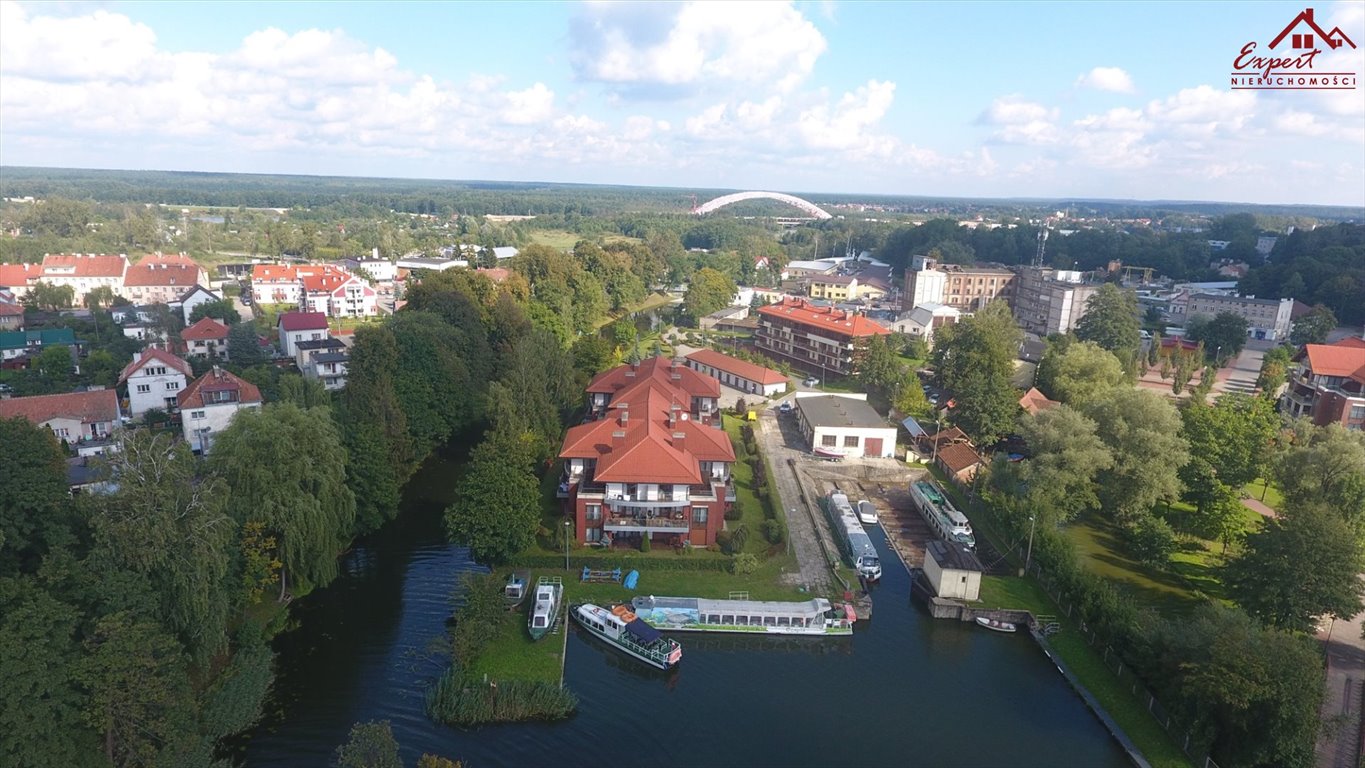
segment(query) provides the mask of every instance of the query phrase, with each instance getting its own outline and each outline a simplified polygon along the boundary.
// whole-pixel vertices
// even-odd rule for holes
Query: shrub
[[[734,534],[732,530],[722,530],[717,533],[715,546],[719,548],[721,552],[728,554],[731,552],[731,546]]]
[[[737,554],[743,551],[747,542],[749,531],[746,525],[740,525],[731,532],[729,547],[727,553],[732,555]]]
[[[1176,536],[1166,521],[1150,514],[1141,518],[1132,526],[1125,530],[1125,537],[1133,554],[1145,563],[1160,565],[1166,564],[1177,545]]]
[[[763,535],[771,544],[778,545],[783,543],[785,539],[785,529],[782,521],[775,519],[767,519],[763,525]]]
[[[735,574],[740,575],[746,575],[751,574],[757,570],[760,564],[758,559],[755,555],[748,553],[741,553],[736,555],[732,563],[732,569]]]
[[[740,502],[737,499],[724,514],[724,520],[731,522],[739,521],[743,516],[743,510]]]
[[[643,553],[647,553],[651,551],[651,540],[647,535],[641,538],[640,551]]]
[[[747,405],[745,399],[741,397],[737,400],[734,408],[736,415],[743,417],[747,410]],[[750,429],[748,434],[752,434],[752,430]]]

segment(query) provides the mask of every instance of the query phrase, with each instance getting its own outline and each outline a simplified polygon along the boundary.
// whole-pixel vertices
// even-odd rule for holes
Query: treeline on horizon
[[[399,212],[438,215],[602,215],[630,211],[687,214],[694,194],[698,203],[735,191],[730,189],[475,180],[449,180],[134,170],[111,170],[0,166],[0,197],[53,196],[104,202],[151,202],[194,206],[286,208],[323,206],[347,200]],[[1231,202],[1164,200],[1149,201],[1072,198],[973,198],[946,196],[829,193],[798,190],[791,192],[821,205],[862,204],[886,206],[896,212],[1008,215],[1024,212],[1046,215],[1063,208],[1088,217],[1147,218],[1171,214],[1218,216],[1245,211],[1264,216],[1305,217],[1331,221],[1365,221],[1365,209],[1353,206],[1249,204]],[[792,215],[792,210],[779,203],[759,202],[732,210],[758,215]]]

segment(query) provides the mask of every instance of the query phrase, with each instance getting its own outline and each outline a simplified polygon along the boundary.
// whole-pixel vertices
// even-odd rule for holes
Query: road
[[[1318,736],[1316,765],[1320,768],[1356,768],[1361,744],[1362,732],[1362,695],[1365,690],[1365,641],[1362,637],[1362,625],[1365,621],[1365,612],[1347,621],[1337,620],[1328,622],[1317,635],[1324,644],[1326,663],[1325,694],[1320,713],[1321,722],[1330,725]]]
[[[812,519],[820,514],[817,499],[808,497],[804,502],[801,486],[788,460],[804,459],[805,451],[789,448],[788,431],[796,437],[789,445],[799,445],[801,439],[796,434],[795,418],[790,415],[779,415],[775,406],[761,410],[755,433],[763,454],[768,460],[773,477],[773,485],[787,514],[788,533],[799,565],[801,582],[814,594],[833,595],[842,592],[842,585],[837,589],[822,551],[819,538],[824,535],[822,526]]]

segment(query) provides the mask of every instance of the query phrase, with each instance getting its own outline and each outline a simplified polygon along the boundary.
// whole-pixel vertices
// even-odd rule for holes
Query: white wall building
[[[220,296],[198,284],[180,296],[177,301],[180,306],[186,327],[191,324],[191,316],[195,308],[203,304],[222,300]]]
[[[854,458],[865,457],[894,457],[897,428],[891,425],[866,402],[866,394],[827,394],[798,392],[796,401],[798,422],[801,432],[811,446],[813,452],[819,455]]]
[[[121,373],[117,384],[127,387],[130,417],[139,417],[152,409],[161,409],[171,414],[178,406],[179,393],[186,388],[188,380],[192,375],[192,369],[189,363],[159,348],[149,348],[133,356],[133,361]]]
[[[297,353],[296,343],[305,340],[317,341],[326,338],[329,334],[327,316],[316,312],[287,312],[280,315],[277,324],[280,352],[286,356],[295,357]]]
[[[942,326],[958,322],[962,314],[958,309],[936,302],[925,302],[902,314],[891,326],[893,331],[924,339],[932,346],[934,332]]]
[[[1186,317],[1203,316],[1211,318],[1222,312],[1233,313],[1247,320],[1249,338],[1273,341],[1287,340],[1291,329],[1293,298],[1275,299],[1263,299],[1206,293],[1197,293],[1189,296]]]
[[[935,539],[927,542],[924,563],[924,572],[937,596],[941,598],[974,601],[978,600],[983,567],[976,555],[959,543]]]
[[[210,451],[216,435],[226,429],[239,410],[262,407],[262,399],[259,389],[253,384],[215,366],[207,373],[192,382],[179,396],[178,403],[181,413],[183,436],[194,452],[204,454]]]

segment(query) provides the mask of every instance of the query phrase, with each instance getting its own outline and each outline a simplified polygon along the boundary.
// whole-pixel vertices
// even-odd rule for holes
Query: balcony
[[[603,528],[610,532],[636,532],[687,533],[689,529],[689,523],[685,512],[679,511],[666,516],[662,515],[652,517],[647,514],[637,515],[605,514],[603,518]]]

